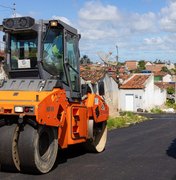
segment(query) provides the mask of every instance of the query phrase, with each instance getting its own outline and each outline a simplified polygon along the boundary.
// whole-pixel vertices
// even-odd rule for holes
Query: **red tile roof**
[[[106,70],[104,67],[94,66],[81,66],[80,69],[80,73],[82,78],[87,81],[91,81],[91,83],[95,84],[97,82],[105,76]]]
[[[150,76],[151,75],[138,74],[136,74],[133,76],[126,82],[120,86],[120,89],[144,89],[145,87],[145,83]]]
[[[174,83],[162,82],[155,82],[154,84],[158,87],[162,89],[168,89],[166,88],[171,87],[175,88],[175,84]]]
[[[157,72],[154,72],[154,76],[162,76],[162,77],[167,75],[168,73],[161,71]]]
[[[108,74],[110,78],[111,76],[118,84],[119,80],[117,76],[117,67],[109,67],[95,64],[91,64],[89,65],[81,65],[80,68],[80,72],[82,79],[83,79],[87,81],[91,81],[91,83],[95,84],[97,82],[101,79],[104,78],[105,74]]]
[[[146,70],[148,70],[154,72],[158,72],[162,70],[162,66],[163,67],[166,65],[164,64],[153,64],[151,65],[146,65]]]
[[[127,61],[126,60],[125,65],[128,69],[129,70],[136,70],[138,65],[138,62],[136,61]]]
[[[6,54],[2,51],[0,51],[0,57],[4,57],[5,55]]]
[[[131,76],[131,74],[127,75],[128,74],[120,74],[119,77],[121,79],[124,81],[130,78]]]

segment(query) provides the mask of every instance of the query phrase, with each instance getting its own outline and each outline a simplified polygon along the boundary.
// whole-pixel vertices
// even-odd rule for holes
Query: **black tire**
[[[18,171],[19,169],[19,161],[17,145],[19,132],[19,128],[16,123],[11,125],[7,125],[2,127],[0,127],[0,159],[1,169],[7,171]]]
[[[39,126],[39,128],[35,129],[29,125],[26,125],[21,133],[20,133],[18,145],[20,162],[20,167],[21,171],[31,173],[45,173],[49,172],[52,168],[55,162],[57,157],[58,147],[58,140],[57,129],[52,127],[43,126]]]
[[[93,136],[90,140],[89,138],[85,144],[85,147],[87,151],[91,152],[98,153],[102,152],[105,148],[106,143],[107,139],[107,124],[106,122],[103,122],[99,123],[94,123],[93,132]]]

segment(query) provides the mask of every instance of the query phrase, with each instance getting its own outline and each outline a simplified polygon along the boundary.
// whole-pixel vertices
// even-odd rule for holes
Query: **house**
[[[167,91],[168,88],[170,88],[174,90],[175,90],[176,86],[175,87],[175,82],[155,82],[155,85],[159,87],[161,89],[163,89]],[[167,94],[167,99],[175,99],[175,94]]]
[[[94,65],[91,65],[87,66],[81,66],[80,70],[81,74],[81,84],[85,84],[88,82],[90,82],[92,86],[94,93],[98,94],[98,82],[104,82],[105,94],[104,98],[109,107],[110,112],[110,116],[113,116],[113,114],[116,114],[118,110],[118,94],[119,90],[118,85],[118,79],[116,73],[116,71],[103,66]]]
[[[4,66],[1,62],[0,64],[0,80],[3,80],[8,79],[8,76],[4,69]]]
[[[4,59],[5,55],[5,53],[4,52],[0,50],[0,61]]]
[[[140,74],[135,74],[132,76],[127,80],[120,86],[119,97],[119,109],[122,111],[131,111],[135,112],[140,111],[147,111],[151,109],[157,105],[160,104],[160,105],[165,103],[166,99],[166,91],[162,90],[158,87],[155,87],[154,83],[154,79],[153,74],[148,74],[138,73]],[[157,99],[160,99],[160,102],[158,103],[157,104]],[[155,99],[155,97],[157,93],[157,97]]]
[[[172,82],[173,80],[172,75],[171,75],[168,73],[160,71],[161,72],[155,72],[154,75],[154,81],[157,82]]]
[[[134,60],[127,60],[129,61],[125,61],[125,66],[129,71],[133,71],[137,69],[138,67],[138,61]]]
[[[119,84],[121,85],[122,84],[133,75],[131,74],[120,74],[119,77]]]
[[[175,69],[175,65],[172,63],[170,62],[166,64],[166,66],[169,70],[174,69]]]
[[[145,65],[146,66],[151,66],[153,64],[149,61],[147,61]]]
[[[120,66],[118,69],[118,73],[119,75],[128,74],[128,70],[126,66]]]
[[[159,72],[163,69],[162,68],[166,66],[164,63],[152,64],[147,63],[145,66],[146,68],[146,70],[153,72]]]
[[[154,84],[160,88],[161,89],[166,89],[170,87],[175,88],[175,83],[173,82],[168,82],[170,83],[166,82],[155,82]]]

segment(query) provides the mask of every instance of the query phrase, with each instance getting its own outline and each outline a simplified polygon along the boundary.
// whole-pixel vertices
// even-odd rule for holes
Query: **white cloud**
[[[161,16],[160,23],[162,29],[169,32],[176,32],[176,1],[174,0],[174,1],[172,0],[167,7],[161,9],[160,16]]]
[[[157,21],[156,14],[152,13],[154,12],[148,12],[150,13],[140,14],[138,13],[132,14],[131,18],[129,18],[130,22],[131,22],[130,24],[130,28],[131,28],[133,32],[141,32],[139,31],[148,32],[153,32],[157,30],[156,24],[157,26]]]
[[[91,1],[86,3],[85,4],[80,10],[78,13],[79,21],[79,26],[78,24],[83,39],[90,40],[98,40],[105,39],[114,38],[118,36],[117,26],[121,21],[122,17],[123,18],[119,11],[117,7],[112,5],[105,5],[100,2],[95,1]]]
[[[176,52],[175,48],[176,34],[173,32],[176,32],[176,0],[170,0],[166,7],[163,7],[160,11],[156,12],[147,12],[143,13],[135,12],[130,12],[130,13],[122,11],[116,6],[111,4],[106,4],[99,0],[100,1],[90,1],[84,4],[78,13],[78,25],[81,35],[82,33],[81,47],[81,51],[86,54],[92,56],[92,52],[103,51],[107,51],[112,48],[115,54],[115,46],[118,45],[121,58],[124,59],[128,58],[129,59],[141,58],[142,59],[149,57],[153,59],[164,57],[166,52],[173,52],[169,55],[172,59],[176,59]],[[133,55],[133,58],[128,56]],[[96,57],[95,53],[93,59]],[[149,0],[150,4],[151,0]]]
[[[83,8],[81,8],[78,14],[80,18],[87,21],[91,20],[92,21],[117,21],[121,19],[121,15],[120,15],[119,11],[116,6],[110,5],[103,5],[102,3],[93,1],[89,1],[91,2],[87,2]]]
[[[144,38],[144,43],[147,45],[158,45],[164,43],[164,42],[163,38],[159,37],[153,37],[151,38]]]

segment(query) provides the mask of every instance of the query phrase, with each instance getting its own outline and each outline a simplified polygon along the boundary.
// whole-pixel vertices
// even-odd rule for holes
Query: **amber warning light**
[[[50,26],[53,27],[57,27],[58,25],[58,21],[57,20],[54,20],[50,21]]]

